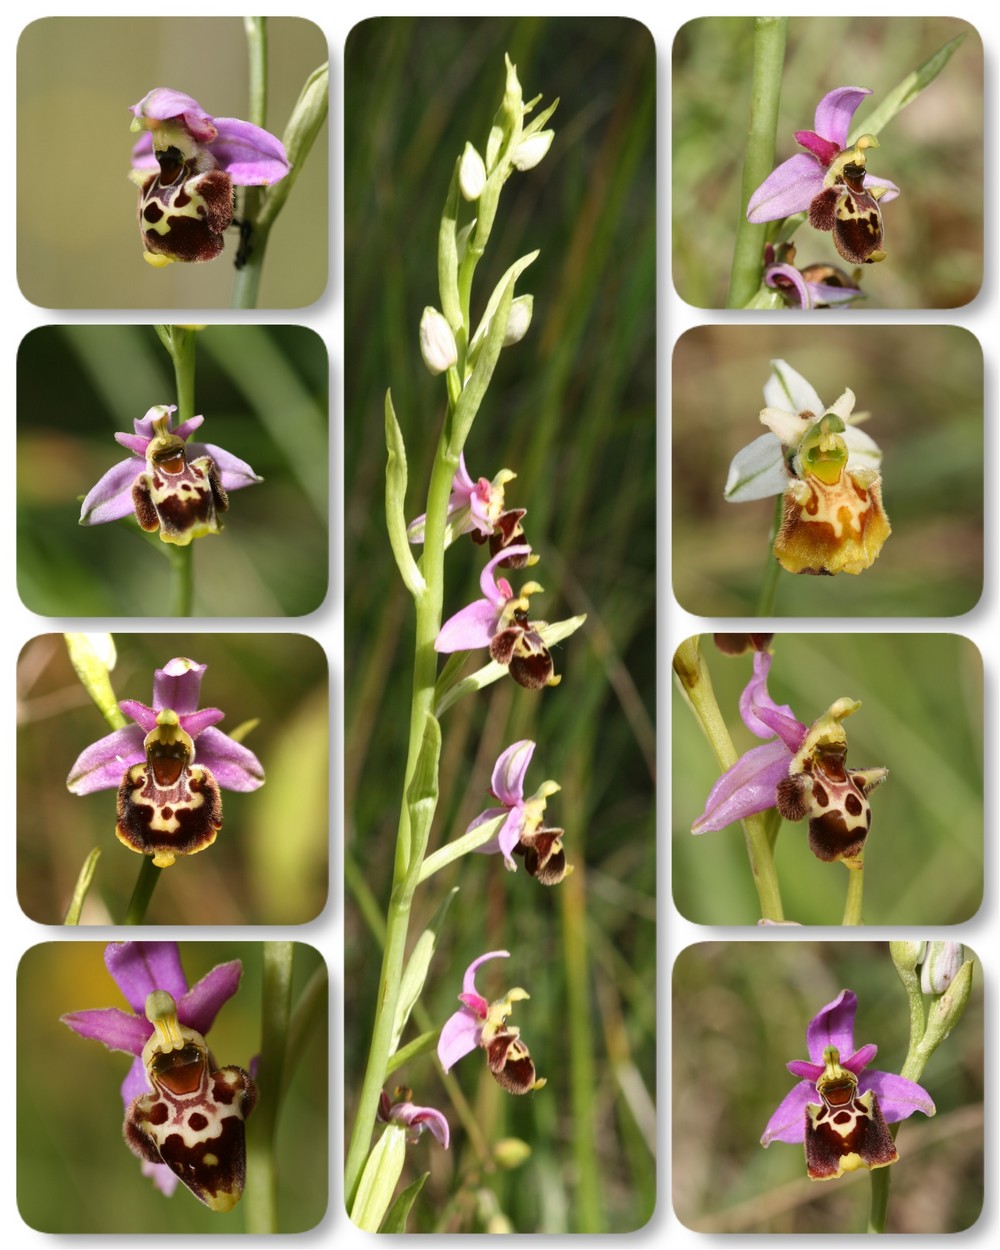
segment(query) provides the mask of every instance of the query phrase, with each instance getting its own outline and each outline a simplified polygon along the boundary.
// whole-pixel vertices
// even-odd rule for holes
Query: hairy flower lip
[[[209,1031],[220,1009],[238,990],[242,973],[242,963],[238,960],[215,966],[190,989],[183,969],[177,942],[114,942],[105,947],[105,965],[134,1013],[130,1014],[116,1007],[76,1011],[60,1016],[61,1021],[81,1036],[100,1042],[108,1048],[133,1055],[134,1060],[121,1086],[121,1094],[125,1108],[149,1088],[142,1059],[143,1048],[155,1029],[144,1014],[147,995],[157,989],[167,991],[176,1002],[178,1018],[182,1024],[204,1035]],[[167,1165],[143,1162],[142,1169],[167,1196],[174,1191],[179,1180]]]
[[[792,1060],[785,1065],[791,1073],[803,1078],[784,1098],[771,1116],[761,1138],[761,1144],[766,1147],[772,1142],[802,1143],[805,1136],[805,1109],[807,1104],[815,1101],[817,1080],[824,1071],[823,1050],[832,1046],[840,1053],[842,1066],[859,1077],[858,1094],[864,1094],[870,1089],[874,1091],[885,1120],[890,1123],[907,1118],[918,1110],[929,1116],[935,1114],[935,1106],[929,1094],[918,1084],[895,1074],[865,1068],[876,1057],[877,1045],[867,1044],[854,1050],[854,1025],[858,998],[852,990],[844,989],[834,1000],[822,1007],[807,1026],[807,1047],[810,1061]]]
[[[848,132],[853,115],[864,97],[872,93],[868,88],[845,86],[829,91],[819,102],[815,111],[814,131],[794,131],[796,140],[808,149],[808,153],[797,153],[777,166],[751,195],[746,212],[747,220],[756,225],[807,211],[813,200],[823,189],[827,170],[846,145]],[[865,181],[866,187],[881,187],[885,189],[880,202],[887,202],[899,195],[899,188],[888,180],[867,174]]]
[[[134,419],[134,433],[116,432],[113,438],[131,453],[131,457],[112,466],[89,491],[82,503],[79,523],[83,525],[101,524],[125,518],[134,512],[132,488],[146,469],[146,452],[155,437],[153,423],[166,415],[170,418],[166,428],[168,433],[183,440],[185,453],[193,459],[207,455],[214,461],[225,491],[231,491],[264,481],[247,463],[215,444],[189,441],[191,434],[203,424],[204,416],[195,416],[170,428],[177,405],[157,405],[150,408],[143,417]]]

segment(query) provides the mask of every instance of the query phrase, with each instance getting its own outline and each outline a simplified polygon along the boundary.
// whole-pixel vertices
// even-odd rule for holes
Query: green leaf
[[[439,229],[438,240],[438,281],[442,312],[457,337],[463,323],[458,282],[458,253],[457,226],[460,200],[459,185],[460,157],[455,164]]]
[[[968,34],[964,32],[944,45],[920,66],[909,74],[883,99],[881,103],[848,137],[848,146],[853,145],[861,134],[878,135],[893,118],[927,88],[942,71],[954,53]]]
[[[387,453],[385,499],[386,521],[391,548],[403,582],[413,596],[423,593],[425,583],[411,552],[405,517],[405,500],[408,476],[405,445],[392,402],[391,391],[387,391],[385,401],[385,433]]]
[[[399,1194],[388,1212],[379,1230],[382,1233],[405,1233],[407,1218],[414,1202],[430,1173],[426,1172]]]
[[[100,848],[94,848],[87,856],[81,868],[64,921],[65,925],[78,925],[84,902],[92,881],[101,852]]]
[[[410,1014],[422,991],[441,927],[454,896],[458,891],[456,886],[447,893],[428,925],[415,943],[401,980],[390,1046],[390,1055],[395,1051]]]
[[[111,728],[118,729],[127,725],[127,719],[120,709],[109,675],[116,662],[116,654],[112,634],[65,633],[64,637],[71,662],[84,688],[90,696]]]
[[[539,255],[539,250],[534,250],[511,265],[497,284],[492,293],[469,347],[470,356],[477,352],[480,344],[488,333],[497,310],[509,283],[515,281],[520,275]]]
[[[398,1069],[404,1066],[412,1060],[435,1051],[440,1034],[440,1029],[436,1028],[420,1035],[415,1039],[390,1056],[386,1064],[385,1077],[386,1081]]]
[[[502,348],[514,292],[515,279],[511,278],[503,289],[471,375],[464,387],[455,406],[452,422],[452,432],[448,451],[456,460],[463,449],[471,427],[490,382]]]
[[[388,1207],[405,1162],[405,1130],[399,1124],[388,1124],[367,1159],[350,1213],[351,1220],[358,1227],[367,1232],[377,1232]]]
[[[425,723],[424,732],[413,775],[406,796],[410,816],[411,836],[411,864],[418,864],[422,861],[438,800],[438,778],[441,744],[441,732],[439,723],[433,714],[428,713]]]

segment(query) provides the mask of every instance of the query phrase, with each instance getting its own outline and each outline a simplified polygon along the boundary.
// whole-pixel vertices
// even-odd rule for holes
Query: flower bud
[[[533,296],[529,294],[516,297],[512,302],[505,332],[503,346],[510,346],[522,341],[531,323],[533,310]]]
[[[900,973],[913,973],[923,958],[926,943],[918,941],[891,941],[889,945],[890,955],[894,964]]]
[[[474,201],[478,200],[486,184],[486,169],[484,161],[474,146],[467,142],[461,159],[459,171],[459,184],[462,195],[468,201]]]
[[[457,363],[457,348],[453,332],[445,317],[433,307],[428,306],[424,309],[419,328],[420,349],[425,364],[430,372],[435,375],[442,374]]]
[[[498,1166],[506,1170],[510,1170],[519,1167],[529,1159],[532,1153],[531,1147],[527,1142],[515,1137],[502,1138],[493,1145],[493,1157]]]
[[[511,162],[515,168],[522,172],[534,168],[546,155],[552,143],[554,136],[554,130],[543,130],[535,133],[522,140],[511,156]]]
[[[939,995],[945,992],[964,963],[964,949],[961,943],[944,941],[933,941],[928,944],[927,952],[921,968],[921,989],[924,995]]]

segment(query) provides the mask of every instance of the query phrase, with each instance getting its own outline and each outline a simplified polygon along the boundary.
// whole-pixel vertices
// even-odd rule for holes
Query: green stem
[[[260,1093],[259,1103],[249,1124],[247,1151],[247,1182],[244,1202],[246,1210],[246,1232],[251,1233],[275,1233],[277,1228],[276,1137],[291,1012],[291,993],[293,962],[293,942],[264,942],[263,947],[262,1013],[261,1049],[256,1079]]]
[[[871,1184],[870,1209],[866,1233],[885,1233],[891,1172],[889,1167],[882,1167],[870,1171]]]
[[[848,888],[842,924],[846,926],[857,926],[863,923],[862,910],[864,883],[864,867],[863,862],[857,868],[848,868]]]
[[[193,542],[183,546],[172,545],[170,552],[170,560],[172,572],[172,592],[171,613],[176,617],[190,617],[193,613],[194,585]]]
[[[152,857],[144,855],[137,880],[122,923],[126,925],[137,925],[143,923],[150,900],[162,870],[153,865]]]
[[[714,694],[710,675],[701,652],[700,641],[695,638],[682,643],[675,654],[674,667],[683,689],[723,772],[735,764],[738,756]],[[758,896],[762,919],[780,921],[784,919],[783,909],[768,829],[764,814],[745,817],[742,823],[751,873]]]
[[[740,208],[727,303],[728,308],[744,308],[759,289],[761,280],[767,223],[753,224],[746,220],[745,209],[754,190],[763,182],[774,166],[775,139],[787,29],[787,17],[762,17],[754,20],[754,58],[748,138],[743,174]]]
[[[261,128],[265,128],[267,111],[267,73],[268,51],[266,27],[266,19],[262,17],[243,17],[248,56],[249,88],[248,121]]]
[[[779,495],[776,501],[768,543],[768,555],[757,603],[756,608],[756,616],[761,617],[769,616],[773,614],[781,567],[773,552],[774,542],[780,527],[783,514],[783,496]]]
[[[420,564],[425,586],[415,597],[416,631],[411,699],[409,746],[398,825],[392,889],[388,913],[376,1013],[367,1063],[345,1167],[345,1196],[350,1210],[368,1151],[389,1056],[404,958],[413,890],[418,882],[423,858],[423,848],[413,847],[408,796],[429,717],[433,714],[434,691],[437,674],[437,655],[433,646],[441,625],[444,581],[445,520],[452,482],[458,459],[446,453],[453,409],[449,407],[433,466],[427,504],[423,556]]]

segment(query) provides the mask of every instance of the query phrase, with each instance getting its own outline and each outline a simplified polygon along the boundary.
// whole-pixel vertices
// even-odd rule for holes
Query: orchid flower
[[[492,959],[509,957],[508,951],[491,951],[474,960],[464,973],[462,993],[458,997],[463,1006],[444,1023],[439,1039],[437,1053],[445,1073],[460,1059],[478,1047],[486,1050],[489,1069],[502,1088],[513,1094],[522,1094],[539,1089],[546,1083],[544,1079],[537,1079],[529,1051],[519,1036],[519,1029],[508,1026],[506,1022],[514,1003],[527,1000],[530,996],[521,988],[510,989],[503,998],[489,1002],[478,993],[475,984],[475,972],[484,963]]]
[[[450,1145],[450,1134],[448,1122],[444,1115],[434,1108],[417,1106],[410,1101],[412,1096],[410,1091],[399,1087],[395,1091],[395,1097],[401,1101],[393,1102],[385,1091],[381,1092],[377,1118],[384,1123],[401,1125],[405,1129],[407,1141],[412,1145],[418,1141],[424,1130],[428,1130],[445,1150]]]
[[[140,187],[139,220],[146,261],[158,268],[175,261],[209,261],[223,251],[225,231],[233,221],[235,186],[266,186],[281,180],[291,169],[282,141],[254,124],[234,118],[213,118],[190,96],[170,88],[155,88],[132,108],[132,131],[146,131],[133,149],[131,178]]]
[[[543,589],[535,581],[524,584],[519,597],[515,597],[509,582],[504,577],[494,578],[494,570],[512,558],[531,557],[531,546],[516,545],[503,549],[488,562],[481,573],[480,582],[483,598],[472,602],[442,624],[435,643],[435,650],[442,653],[472,650],[488,646],[492,660],[506,667],[515,681],[525,688],[534,689],[557,685],[561,678],[554,675],[552,657],[538,630],[540,624],[529,621],[529,596]]]
[[[874,135],[863,135],[849,148],[845,147],[851,120],[863,97],[872,93],[868,88],[842,87],[827,93],[817,105],[813,131],[795,131],[795,140],[809,151],[792,156],[777,167],[751,195],[745,216],[754,224],[782,219],[798,212],[808,212],[810,225],[822,231],[832,231],[834,243],[841,256],[851,264],[873,263],[884,259],[882,217],[879,201],[888,202],[900,193],[894,183],[866,174],[867,151],[880,147]]]
[[[880,473],[881,452],[874,440],[856,427],[863,415],[853,415],[855,393],[848,389],[827,409],[810,383],[782,360],[772,360],[772,372],[764,388],[765,407],[760,413],[760,421],[771,429],[738,452],[731,463],[724,492],[727,502],[741,502],[784,494],[782,523],[774,544],[774,555],[788,572],[813,574],[860,573],[874,562],[891,530],[882,502]]]
[[[778,254],[770,243],[765,248],[764,284],[781,293],[788,306],[808,310],[846,304],[864,295],[859,286],[854,286],[843,271],[831,265],[813,264],[800,270],[792,263],[796,250],[792,244],[783,245]]]
[[[862,705],[848,698],[839,699],[809,728],[797,720],[788,705],[776,705],[766,687],[773,656],[766,652],[756,652],[753,661],[753,675],[740,697],[740,714],[745,725],[758,738],[778,737],[745,753],[711,788],[704,811],[690,827],[693,834],[718,830],[746,817],[775,807],[786,820],[797,821],[808,817],[809,847],[824,862],[842,861],[847,868],[858,868],[871,824],[870,794],[888,775],[887,768],[853,769],[846,768],[847,740],[841,721]]]
[[[567,864],[562,846],[563,829],[542,827],[547,799],[560,790],[559,784],[546,780],[530,798],[524,799],[524,779],[536,745],[532,740],[521,740],[508,747],[497,759],[492,774],[491,791],[503,806],[484,810],[468,825],[467,833],[496,818],[505,816],[504,822],[493,839],[476,849],[481,853],[502,853],[506,867],[512,871],[517,870],[512,855],[523,856],[527,873],[545,885],[557,884],[573,869]]]
[[[104,963],[135,1014],[114,1007],[71,1012],[60,1019],[79,1035],[135,1057],[121,1088],[125,1111],[124,1135],[127,1146],[142,1160],[142,1170],[166,1196],[172,1194],[179,1179],[203,1202],[215,1211],[229,1211],[241,1197],[245,1177],[245,1141],[243,1123],[256,1101],[256,1088],[247,1073],[238,1067],[215,1068],[204,1039],[222,1005],[238,991],[242,970],[240,960],[218,965],[189,990],[176,942],[126,942],[107,945]]]
[[[449,546],[461,535],[469,533],[483,542],[493,534],[496,523],[504,512],[504,486],[517,475],[508,469],[501,469],[492,481],[483,477],[473,480],[467,470],[463,452],[454,476],[446,514],[445,547]],[[421,514],[407,526],[407,535],[410,543],[423,543],[426,514]]]
[[[141,528],[149,532],[159,531],[161,541],[186,547],[193,539],[223,529],[217,513],[228,510],[228,492],[263,481],[247,463],[214,444],[187,441],[192,433],[201,426],[205,418],[199,415],[170,428],[176,405],[160,405],[149,408],[143,418],[134,420],[134,433],[117,432],[114,439],[132,454],[108,470],[86,496],[81,507],[80,525],[96,525],[118,520],[134,513]]]
[[[785,1065],[791,1073],[801,1079],[785,1097],[770,1118],[760,1141],[765,1148],[772,1142],[805,1143],[808,1176],[814,1180],[836,1179],[845,1171],[886,1166],[898,1158],[893,1138],[885,1125],[906,1119],[916,1111],[932,1117],[936,1110],[930,1095],[918,1084],[896,1074],[866,1069],[878,1051],[873,1043],[854,1049],[854,1024],[858,1000],[854,992],[845,988],[810,1021],[806,1033],[809,1061],[793,1060]]]
[[[225,715],[217,707],[197,710],[201,682],[207,666],[179,656],[154,673],[153,708],[134,700],[121,700],[119,708],[136,723],[115,731],[87,747],[75,761],[66,783],[73,794],[86,795],[102,789],[118,788],[118,821],[115,835],[132,850],[152,856],[156,867],[171,866],[178,855],[192,854],[211,846],[223,824],[220,787],[245,793],[264,784],[264,771],[255,753],[214,727]]]

